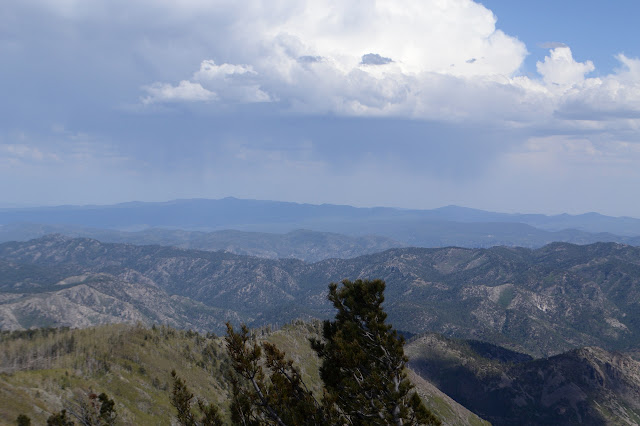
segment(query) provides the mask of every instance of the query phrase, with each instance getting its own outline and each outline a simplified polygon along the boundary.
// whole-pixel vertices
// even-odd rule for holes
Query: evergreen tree
[[[232,420],[235,424],[252,425],[272,424],[281,426],[290,425],[309,425],[332,424],[323,408],[302,382],[300,373],[291,360],[285,360],[285,354],[274,345],[267,342],[260,344],[251,336],[247,327],[243,325],[240,333],[236,333],[231,325],[227,324],[227,335],[226,340],[229,354],[238,377],[232,378],[232,401],[231,406]]]
[[[189,390],[184,380],[178,377],[175,369],[171,373],[173,380],[173,390],[170,398],[172,405],[177,409],[177,419],[180,425],[185,426],[222,426],[223,423],[220,417],[218,408],[212,404],[208,404],[198,398],[196,403],[201,414],[200,420],[197,420],[196,416],[192,410],[192,401],[194,396]]]
[[[312,346],[322,361],[320,374],[327,392],[325,403],[337,406],[342,423],[357,425],[419,425],[439,425],[440,421],[424,406],[412,387],[404,371],[407,360],[403,350],[404,339],[389,325],[385,323],[387,315],[383,309],[385,283],[381,280],[367,281],[359,280],[352,282],[344,279],[341,289],[333,282],[329,287],[329,299],[337,310],[335,321],[324,321],[322,341],[312,340]]]
[[[103,425],[111,425],[115,424],[115,419],[117,418],[117,414],[115,408],[115,404],[114,400],[108,397],[106,393],[102,392],[97,398],[99,403],[98,418]]]
[[[82,426],[111,426],[116,423],[117,415],[115,408],[115,402],[105,393],[97,394],[91,392],[81,396],[77,396],[74,401],[70,401],[65,404],[66,408],[59,412],[52,414],[47,421],[47,425],[54,426],[73,426],[75,423],[67,416],[67,412],[76,419]]]
[[[259,344],[244,325],[238,334],[228,323],[227,346],[237,376],[233,381],[232,406],[232,420],[235,424],[250,425],[272,424],[277,425],[319,425],[338,424],[364,426],[373,425],[441,425],[440,421],[425,407],[404,373],[407,360],[403,350],[404,339],[385,321],[387,316],[382,307],[385,284],[382,280],[352,282],[345,280],[341,289],[333,282],[329,287],[329,298],[337,309],[336,321],[324,321],[322,340],[312,339],[310,343],[322,361],[320,373],[326,391],[320,404],[301,380],[299,372],[278,348],[268,343]]]
[[[47,420],[47,426],[74,426],[74,422],[67,417],[66,410],[64,409],[59,412],[53,413]]]

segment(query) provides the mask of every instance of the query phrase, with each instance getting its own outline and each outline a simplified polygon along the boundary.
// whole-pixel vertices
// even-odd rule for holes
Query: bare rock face
[[[622,354],[609,352],[597,347],[590,347],[573,350],[553,357],[534,360],[523,355],[476,342],[456,341],[432,334],[416,338],[407,345],[406,352],[410,359],[409,365],[421,376],[435,383],[441,390],[466,407],[496,425],[508,425],[517,424],[528,425],[551,424],[557,425],[588,424],[592,425],[621,424],[636,425],[640,416],[640,362]]]

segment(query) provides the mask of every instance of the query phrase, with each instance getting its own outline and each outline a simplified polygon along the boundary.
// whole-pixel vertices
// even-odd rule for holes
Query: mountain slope
[[[194,395],[221,406],[223,413],[228,411],[230,383],[226,377],[231,366],[222,339],[211,335],[206,336],[165,327],[145,328],[138,326],[112,325],[80,330],[39,330],[14,334],[0,334],[0,413],[0,424],[14,424],[19,413],[27,414],[35,424],[44,424],[50,414],[63,408],[70,399],[86,397],[88,391],[105,392],[114,399],[121,424],[136,425],[144,424],[171,425],[175,412],[169,401],[171,390],[171,370],[175,369],[180,377],[185,379]],[[278,345],[301,369],[303,379],[310,389],[320,391],[318,371],[319,361],[309,346],[308,338],[318,332],[318,324],[299,323],[272,332],[258,331],[259,337]],[[442,419],[445,425],[487,425],[480,418],[444,395],[428,382],[412,373],[424,402]]]
[[[50,225],[19,223],[0,227],[0,242],[17,241],[25,241],[51,234],[60,234],[72,237],[92,238],[105,242],[145,245],[155,244],[190,249],[213,251],[225,250],[232,253],[273,259],[280,258],[294,258],[311,262],[332,258],[349,258],[404,246],[405,245],[389,238],[373,236],[350,236],[325,232],[318,232],[298,229],[285,234],[250,232],[227,230],[210,232],[190,231],[172,229],[152,228],[136,232],[128,232],[108,229],[88,228],[66,225]]]
[[[588,424],[592,425],[621,424],[633,425],[640,423],[640,363],[630,357],[593,347],[577,349],[546,359],[530,360],[520,355],[493,347],[494,351],[501,351],[504,356],[500,358],[479,350],[468,342],[455,341],[431,334],[416,338],[408,343],[405,350],[410,360],[410,366],[421,376],[433,382],[444,392],[496,425],[531,425],[550,424],[557,425]]]
[[[182,324],[201,330],[221,324],[227,319],[235,319],[255,325],[284,322],[296,318],[328,318],[334,313],[326,298],[328,283],[360,278],[381,278],[387,282],[386,307],[390,320],[398,329],[412,333],[435,331],[451,336],[480,339],[540,356],[556,354],[579,346],[598,346],[610,349],[632,349],[640,346],[640,249],[616,244],[597,244],[586,246],[553,244],[537,250],[498,247],[490,249],[396,249],[352,259],[331,259],[311,264],[292,259],[274,260],[223,253],[176,249],[167,247],[108,244],[86,239],[68,239],[57,236],[21,243],[0,243],[0,267],[5,271],[0,277],[0,306],[16,303],[16,295],[25,298],[62,289],[56,283],[67,282],[70,287],[79,287],[79,282],[63,281],[68,277],[89,276],[138,277],[126,291],[126,279],[111,279],[113,285],[91,288],[130,303],[134,289],[147,286],[170,297],[188,298],[201,304],[201,309],[182,308],[165,316],[175,319],[182,315]],[[156,312],[159,303],[147,301],[143,296],[139,311]]]
[[[0,294],[0,330],[16,330],[36,327],[63,326],[79,328],[103,324],[126,323],[164,324],[185,329],[212,330],[222,330],[226,321],[247,322],[251,318],[243,318],[234,312],[205,305],[192,299],[176,295],[170,295],[150,281],[134,271],[127,271],[116,276],[104,273],[88,273],[76,276],[70,276],[55,284],[55,288],[48,288],[41,291],[16,292]]]

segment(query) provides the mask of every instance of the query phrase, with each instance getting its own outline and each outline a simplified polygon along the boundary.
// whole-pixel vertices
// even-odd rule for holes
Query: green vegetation
[[[75,424],[67,415],[66,409],[64,409],[59,412],[52,414],[47,420],[47,426],[74,426]]]
[[[498,301],[498,305],[503,308],[506,309],[515,297],[516,293],[516,292],[513,286],[508,286],[501,291]]]
[[[315,425],[338,424],[363,425],[441,425],[440,421],[426,408],[406,376],[405,365],[407,361],[403,349],[403,340],[386,320],[386,314],[382,308],[385,283],[381,280],[352,282],[344,279],[342,288],[333,283],[329,287],[329,299],[337,310],[335,321],[324,321],[322,339],[311,337],[311,346],[322,361],[320,373],[324,389],[320,402],[304,383],[300,371],[277,346],[269,342],[259,343],[244,325],[238,334],[228,323],[226,342],[237,376],[232,381],[231,419],[235,424],[254,425],[270,424],[279,425]],[[190,400],[191,394],[183,388],[183,383],[178,380],[174,389],[174,400],[183,400],[185,393]],[[189,426],[190,413],[183,415],[181,408],[188,404],[176,404],[182,425]]]
[[[74,421],[67,416],[67,409],[71,417],[76,419],[82,426],[113,426],[116,424],[117,414],[115,407],[115,402],[111,399],[104,392],[99,395],[94,393],[90,393],[84,397],[80,397],[65,404],[67,407],[58,412],[52,414],[47,420],[47,426],[74,426]]]
[[[330,285],[329,299],[337,310],[335,321],[324,321],[322,340],[316,339],[312,341],[312,346],[322,360],[320,375],[327,389],[328,399],[339,408],[341,415],[340,420],[352,424],[422,424],[439,425],[440,421],[423,405],[406,376],[405,367],[407,361],[403,348],[404,340],[386,321],[387,315],[381,306],[384,300],[385,282],[381,280],[352,282],[344,280],[340,289],[335,283]]]
[[[115,402],[118,424],[143,424],[168,425],[177,413],[170,399],[173,382],[171,371],[175,369],[177,376],[185,381],[194,395],[194,413],[201,417],[202,413],[198,407],[197,399],[220,407],[223,421],[227,424],[232,386],[228,378],[231,367],[223,339],[213,334],[203,334],[160,326],[149,328],[139,325],[117,324],[84,329],[43,329],[0,333],[0,408],[0,424],[14,425],[20,414],[30,417],[32,425],[43,425],[52,414],[59,412],[78,398],[86,398],[89,392],[107,394]],[[320,360],[309,344],[309,337],[319,337],[322,327],[320,322],[295,321],[276,330],[268,328],[255,329],[251,332],[258,342],[271,342],[287,353],[299,370],[304,382],[317,398],[322,398],[322,382],[319,377]],[[481,425],[479,418],[449,399],[443,406],[432,388],[418,389],[429,409],[449,424],[466,424],[469,416]]]
[[[171,375],[173,379],[173,389],[171,395],[171,403],[177,411],[177,419],[179,423],[185,426],[195,426],[199,425],[212,426],[221,426],[223,423],[218,407],[212,403],[208,403],[197,397],[197,406],[201,414],[201,418],[199,421],[192,408],[194,396],[188,389],[185,382],[177,376],[176,370],[172,370]]]
[[[214,335],[204,336],[194,332],[177,330],[166,327],[154,327],[150,329],[141,326],[111,325],[80,330],[50,329],[5,333],[0,334],[0,407],[0,424],[14,424],[19,413],[29,416],[34,424],[45,424],[48,417],[90,394],[106,394],[114,401],[119,421],[124,424],[169,424],[174,412],[169,396],[171,384],[171,370],[175,368],[178,374],[188,380],[192,389],[199,395],[206,395],[208,401],[222,407],[227,406],[229,383],[224,376],[230,365],[221,339]]]

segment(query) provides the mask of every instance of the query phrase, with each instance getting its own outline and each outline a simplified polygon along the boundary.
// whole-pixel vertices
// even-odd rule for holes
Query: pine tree
[[[106,425],[111,425],[115,424],[116,419],[117,415],[115,408],[115,403],[113,399],[109,398],[106,393],[102,392],[97,398],[99,403],[98,418],[101,424]]]
[[[322,340],[312,339],[311,345],[322,361],[320,375],[325,387],[324,397],[319,404],[301,380],[299,372],[278,348],[268,343],[258,343],[245,325],[239,334],[228,323],[227,346],[237,376],[232,382],[232,420],[235,424],[250,425],[272,424],[277,425],[324,425],[328,424],[361,425],[441,425],[440,421],[427,409],[413,389],[404,371],[407,361],[403,349],[404,339],[385,321],[387,316],[382,307],[385,284],[382,280],[352,282],[345,280],[341,289],[333,282],[329,287],[329,299],[338,310],[334,321],[324,321]]]
[[[341,417],[341,422],[354,425],[439,425],[440,421],[424,406],[412,387],[404,371],[407,360],[403,350],[404,339],[385,322],[387,315],[383,309],[385,283],[381,280],[368,281],[358,280],[354,281],[344,280],[340,289],[334,282],[329,287],[329,299],[337,310],[335,321],[324,321],[322,340],[312,340],[312,346],[322,361],[320,375],[327,391],[326,404],[335,404]]]
[[[177,409],[177,419],[180,425],[185,426],[222,426],[223,423],[220,417],[218,408],[212,404],[208,404],[198,398],[196,403],[201,414],[200,420],[197,419],[192,409],[192,401],[194,396],[188,388],[184,380],[177,376],[176,370],[170,372],[173,379],[173,390],[170,398],[172,405]]]
[[[88,394],[80,395],[76,397],[74,401],[69,401],[65,404],[66,408],[58,412],[51,415],[47,420],[47,425],[56,426],[73,426],[75,423],[67,416],[67,412],[78,421],[82,426],[111,426],[116,423],[117,415],[115,408],[115,402],[105,393],[97,394],[90,391]]]
[[[260,344],[251,336],[247,327],[243,325],[240,333],[236,333],[231,325],[227,323],[227,346],[237,377],[232,378],[232,401],[231,406],[232,420],[235,424],[252,425],[272,424],[281,426],[290,425],[309,425],[332,424],[322,406],[304,384],[299,371],[290,360],[285,360],[285,354],[274,345],[267,342]]]
[[[64,409],[59,412],[53,413],[47,420],[47,426],[74,426],[74,422],[67,417],[66,410]]]

